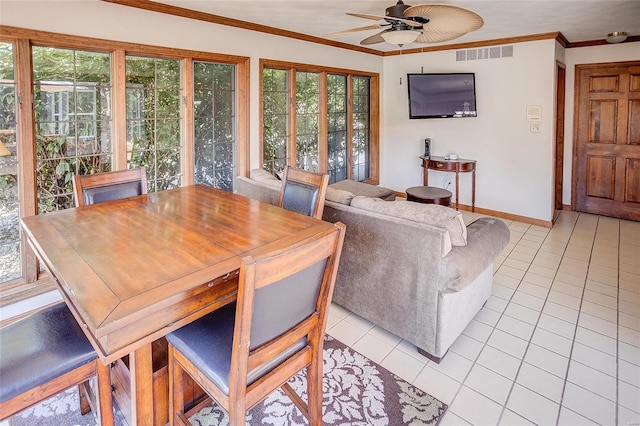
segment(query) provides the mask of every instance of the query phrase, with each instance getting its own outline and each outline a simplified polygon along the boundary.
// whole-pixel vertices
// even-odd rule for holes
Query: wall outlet
[[[540,123],[531,123],[530,126],[530,133],[540,133],[541,131],[541,127]]]

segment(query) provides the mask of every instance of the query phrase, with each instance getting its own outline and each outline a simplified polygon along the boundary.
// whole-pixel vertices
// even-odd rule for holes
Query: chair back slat
[[[82,190],[82,194],[84,205],[89,205],[109,201],[126,198],[143,194],[141,183],[140,181],[134,181],[102,187],[91,188]]]
[[[318,199],[319,188],[302,183],[291,181],[283,184],[284,188],[283,189],[284,192],[281,207],[294,212],[309,216],[313,216]]]
[[[133,169],[85,175],[74,175],[73,184],[76,207],[131,197],[144,194],[147,194],[146,169],[143,167]]]
[[[326,258],[324,260],[313,265],[288,277],[256,290],[254,297],[253,313],[251,327],[251,342],[250,349],[254,349],[282,334],[316,312],[318,299],[326,265]],[[282,300],[285,295],[287,300]]]
[[[329,175],[310,172],[286,166],[283,173],[283,181],[277,206],[302,214],[320,219],[322,219],[325,197],[329,179]]]

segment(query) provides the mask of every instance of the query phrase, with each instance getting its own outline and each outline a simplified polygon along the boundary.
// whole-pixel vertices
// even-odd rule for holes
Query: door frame
[[[563,200],[564,155],[565,115],[566,85],[566,64],[556,60],[556,92],[555,115],[555,144],[554,148],[555,152],[554,163],[554,213],[553,217],[556,217],[555,211],[564,209]]]

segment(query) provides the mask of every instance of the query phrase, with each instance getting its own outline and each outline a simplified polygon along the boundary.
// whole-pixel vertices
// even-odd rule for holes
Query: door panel
[[[587,195],[590,197],[594,197],[612,200],[614,197],[615,175],[615,157],[597,156],[593,155],[588,157],[588,163],[587,174],[588,178],[587,183]]]
[[[629,128],[628,143],[635,145],[640,145],[640,101],[636,100],[632,100],[629,104],[629,119],[632,124]]]
[[[576,209],[581,211],[634,220],[640,220],[640,61],[623,63],[582,65],[576,66],[577,86],[576,116],[577,124],[575,151],[575,179]]]
[[[640,159],[628,159],[627,162],[627,174],[626,172],[627,179],[625,187],[625,201],[629,202],[640,203]]]
[[[597,100],[591,102],[589,122],[589,142],[592,143],[611,144],[615,143],[616,137],[616,131],[617,113],[618,109],[617,105],[617,101],[601,101]]]

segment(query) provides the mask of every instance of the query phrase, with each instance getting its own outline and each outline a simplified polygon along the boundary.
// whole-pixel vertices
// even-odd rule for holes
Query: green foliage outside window
[[[180,186],[182,173],[181,168],[181,102],[180,61],[128,56],[126,60],[126,72],[127,146],[128,162],[129,168],[144,166],[147,170],[147,179],[150,193]]]
[[[329,183],[334,183],[347,179],[347,170],[348,166],[347,147],[347,77],[344,75],[328,74],[327,79],[328,101],[328,163]]]
[[[0,42],[0,145],[0,182],[0,283],[21,277],[20,252],[19,213],[19,201],[17,163],[16,128],[16,102],[13,60],[13,44]]]
[[[319,124],[321,120],[327,120],[327,169],[332,183],[347,179],[350,166],[353,180],[362,181],[371,177],[370,102],[370,77],[352,76],[353,86],[349,100],[348,74],[326,74],[327,106],[325,111],[320,111],[320,73],[296,71],[296,91],[293,103],[296,115],[295,131],[296,167],[312,171],[318,171],[323,168],[319,163],[320,155]],[[280,172],[284,167],[291,153],[287,152],[289,135],[289,112],[291,96],[288,87],[289,70],[263,68],[263,168],[272,173]],[[349,126],[351,126],[351,141],[347,140]],[[351,159],[347,154],[351,144]]]
[[[287,162],[287,142],[289,135],[289,119],[288,106],[289,102],[288,83],[288,72],[285,70],[271,69],[265,68],[263,71],[263,168],[272,173],[283,170]]]
[[[34,90],[36,133],[36,171],[38,206],[39,213],[68,208],[74,205],[72,193],[72,178],[74,174],[86,174],[110,171],[112,158],[111,135],[111,89],[110,54],[44,47],[33,47]]]
[[[319,172],[319,141],[320,97],[319,89],[320,77],[319,73],[303,72],[298,71],[296,77],[296,167],[313,172]]]
[[[235,66],[231,65],[200,62],[194,62],[194,152],[195,156],[194,173],[194,181],[229,191],[233,191],[233,179],[235,175],[236,154],[235,115]]]

